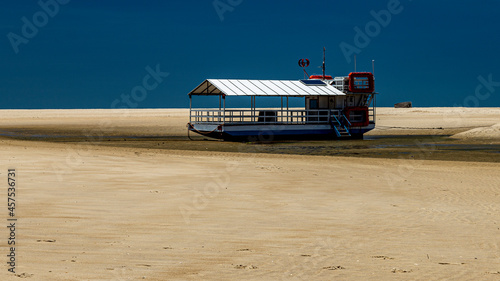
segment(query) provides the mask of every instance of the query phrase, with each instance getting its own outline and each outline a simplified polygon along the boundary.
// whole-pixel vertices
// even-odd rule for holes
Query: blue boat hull
[[[305,125],[301,124],[271,125],[224,125],[188,124],[188,129],[193,132],[212,138],[228,140],[240,140],[269,141],[281,139],[325,139],[354,138],[362,138],[364,133],[368,132],[374,128],[374,124],[364,127],[353,127],[349,128],[350,136],[339,137],[330,125],[320,124],[311,124]]]

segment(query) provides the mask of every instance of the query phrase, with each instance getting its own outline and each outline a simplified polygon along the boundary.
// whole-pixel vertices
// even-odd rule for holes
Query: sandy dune
[[[464,132],[458,133],[452,136],[453,138],[466,139],[500,139],[500,123],[491,126],[475,128]]]
[[[21,277],[31,280],[498,280],[500,276],[500,163],[307,156],[149,149],[15,140],[4,138],[0,141],[0,174],[5,180],[7,168],[16,168],[18,179],[17,196],[17,254],[16,275],[7,272],[7,242],[0,247],[4,259],[0,280],[17,280]],[[0,112],[1,132],[36,133],[37,129],[52,130],[62,134],[74,134],[96,130],[118,135],[124,134],[185,136],[186,110],[142,110],[128,111],[85,110],[77,111],[34,111]],[[435,119],[452,109],[424,109],[396,110],[378,109],[380,128],[372,134],[438,132],[445,130],[457,133],[498,124],[500,109],[487,109],[463,113],[461,121],[444,123]],[[6,184],[1,199],[6,210]],[[9,234],[4,230],[5,242]]]
[[[453,134],[480,127],[488,127],[499,123],[500,119],[500,108],[469,108],[458,107],[454,108],[377,108],[377,128],[369,134],[412,134],[416,133],[421,134]]]

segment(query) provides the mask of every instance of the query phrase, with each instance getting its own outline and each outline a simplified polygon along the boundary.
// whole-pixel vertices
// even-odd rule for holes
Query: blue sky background
[[[343,42],[354,46],[355,26],[363,30],[374,19],[370,11],[386,10],[390,1],[311,1],[216,0],[231,7],[219,17],[213,0],[201,1],[83,1],[73,0],[66,4],[59,4],[59,11],[46,22],[26,44],[19,44],[17,55],[7,35],[12,32],[22,37],[23,16],[33,23],[33,16],[43,10],[37,1],[19,1],[3,1],[0,13],[0,96],[0,108],[110,108],[113,102],[142,84],[143,77],[148,74],[144,67],[160,65],[161,71],[170,73],[155,89],[148,91],[144,99],[133,103],[140,108],[160,108],[189,107],[187,93],[207,78],[282,79],[302,79],[303,73],[296,63],[301,58],[310,58],[309,74],[321,74],[322,47],[327,47],[327,73],[335,76],[346,75],[354,69],[354,64],[346,59],[339,46]],[[375,60],[376,91],[380,93],[376,105],[389,106],[402,101],[413,101],[414,106],[500,106],[500,84],[484,87],[478,77],[500,82],[500,1],[448,1],[400,0],[401,12],[392,15],[389,25],[382,27],[357,56],[357,70],[371,71],[371,59]]]

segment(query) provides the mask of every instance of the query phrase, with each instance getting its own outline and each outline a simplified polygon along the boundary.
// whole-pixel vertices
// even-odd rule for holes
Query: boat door
[[[349,95],[347,96],[346,97],[346,107],[353,107],[355,106],[355,102],[356,100],[354,96],[353,95]]]

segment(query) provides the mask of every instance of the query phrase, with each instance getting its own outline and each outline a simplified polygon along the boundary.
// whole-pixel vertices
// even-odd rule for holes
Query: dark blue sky
[[[0,13],[0,64],[0,108],[109,108],[113,106],[151,108],[188,107],[187,93],[207,78],[284,79],[300,79],[304,76],[296,61],[301,58],[310,58],[309,74],[320,73],[323,46],[327,47],[327,75],[346,75],[354,69],[353,53],[357,53],[357,70],[371,71],[371,60],[375,60],[376,89],[379,93],[378,106],[388,106],[401,101],[413,101],[414,106],[500,106],[500,1],[426,1],[422,0],[356,1],[266,1],[260,0],[154,1],[100,1],[58,0],[22,1],[4,1]],[[154,79],[145,77],[157,68],[162,73]],[[130,95],[136,93],[128,102],[122,101],[122,95]],[[39,3],[48,3],[44,9]]]

